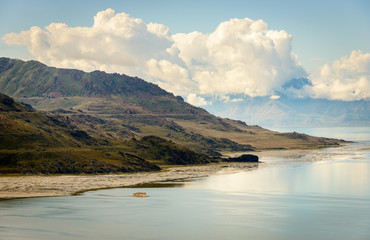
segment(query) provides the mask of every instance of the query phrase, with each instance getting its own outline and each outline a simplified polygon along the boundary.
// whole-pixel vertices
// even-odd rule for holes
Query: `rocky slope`
[[[207,156],[198,154],[187,148],[161,138],[149,136],[139,140],[130,140],[118,142],[110,142],[109,139],[95,138],[82,130],[72,127],[67,123],[34,110],[31,106],[20,103],[5,95],[0,93],[0,173],[44,174],[61,173],[113,173],[122,172],[155,171],[160,170],[159,164],[191,164],[208,163],[215,160]]]

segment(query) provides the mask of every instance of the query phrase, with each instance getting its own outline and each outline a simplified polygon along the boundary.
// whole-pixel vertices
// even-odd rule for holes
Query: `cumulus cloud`
[[[197,94],[192,93],[190,94],[186,97],[186,101],[191,104],[195,106],[203,106],[211,104],[212,103],[207,101],[202,97],[195,95]]]
[[[170,29],[162,24],[154,23],[146,23],[125,13],[116,13],[111,8],[98,13],[94,18],[94,24],[90,27],[71,27],[62,23],[52,23],[44,28],[33,27],[26,31],[6,34],[3,39],[6,43],[26,46],[31,55],[43,63],[58,67],[82,69],[86,71],[99,70],[110,72],[117,72],[137,76],[156,83],[165,89],[179,95],[188,96],[189,101],[196,101],[202,104],[209,103],[197,95],[202,94],[214,95],[243,94],[251,96],[271,96],[282,89],[283,84],[293,78],[299,78],[306,75],[296,56],[292,51],[292,36],[285,31],[269,30],[266,23],[262,20],[255,21],[247,18],[241,19],[233,19],[220,23],[212,33],[206,34],[198,32],[171,34]]]
[[[118,72],[133,75],[139,75],[147,61],[153,58],[162,58],[165,54],[167,48],[171,47],[172,42],[169,30],[165,25],[151,23],[146,24],[140,19],[132,17],[125,13],[115,13],[111,8],[100,12],[94,17],[94,23],[92,27],[71,27],[62,23],[52,23],[44,28],[34,27],[20,33],[11,33],[4,36],[3,40],[9,44],[25,45],[32,56],[38,60],[47,64],[58,67],[73,68],[81,69],[86,71],[101,70],[112,72]]]
[[[304,75],[304,71],[296,57],[292,52],[291,48],[292,36],[283,31],[268,30],[265,22],[261,20],[256,21],[247,18],[243,19],[234,19],[221,23],[212,34],[203,34],[198,32],[194,32],[187,34],[177,34],[172,37],[175,41],[175,45],[179,50],[179,56],[192,74],[193,80],[197,82],[198,92],[202,94],[210,94],[219,93],[223,94],[242,93],[251,96],[261,96],[272,95],[276,90],[280,90],[282,85],[287,81],[293,78],[301,77]]]
[[[322,98],[336,100],[350,101],[364,99],[370,100],[370,53],[364,53],[354,50],[349,57],[345,56],[335,61],[330,65],[326,64],[319,68],[309,76],[312,86],[305,86],[303,90],[306,96],[317,98]]]
[[[189,79],[189,75],[187,70],[183,68],[176,64],[174,64],[166,60],[160,60],[150,59],[146,64],[145,73],[158,83],[159,86],[171,92],[178,94],[182,94],[190,92],[195,90],[193,84],[193,82]]]

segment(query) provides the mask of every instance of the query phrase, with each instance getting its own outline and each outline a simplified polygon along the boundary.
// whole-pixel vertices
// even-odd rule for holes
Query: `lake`
[[[79,196],[20,199],[0,201],[0,239],[170,239],[280,239],[284,240],[295,239],[370,239],[370,128],[328,128],[322,129],[307,128],[293,130],[314,135],[341,138],[358,142],[341,147],[304,151],[266,152],[261,155],[262,164],[254,170],[233,172],[224,171],[210,177],[191,180],[149,184],[136,188],[111,189],[87,192]],[[128,196],[135,192],[146,192],[150,198],[133,198]],[[289,129],[276,129],[282,131]]]

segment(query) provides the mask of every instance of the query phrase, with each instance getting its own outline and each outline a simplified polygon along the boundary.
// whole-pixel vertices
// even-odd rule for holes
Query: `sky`
[[[225,102],[239,101],[243,95],[252,97],[265,96],[277,100],[282,92],[295,97],[324,98],[324,99],[349,101],[370,99],[370,0],[339,1],[324,0],[318,1],[239,1],[235,0],[223,1],[166,1],[162,0],[152,1],[137,0],[133,1],[92,1],[0,0],[0,56],[30,60],[38,60],[50,66],[81,69],[86,71],[101,70],[108,72],[116,72],[140,77],[157,84],[161,87],[185,98],[188,102],[200,106],[212,104],[209,100],[209,96]],[[294,87],[287,87],[292,80],[307,78],[309,83],[298,89]]]

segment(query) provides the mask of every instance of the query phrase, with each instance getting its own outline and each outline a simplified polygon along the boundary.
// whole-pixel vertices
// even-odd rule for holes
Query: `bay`
[[[306,128],[294,130],[314,135],[333,137],[356,141],[355,143],[340,147],[314,150],[298,150],[261,153],[261,163],[258,168],[251,171],[231,171],[227,168],[211,177],[181,181],[154,183],[132,188],[111,189],[87,192],[77,196],[6,200],[0,202],[0,239],[226,239],[370,239],[370,128],[336,128],[318,129]],[[146,192],[150,198],[138,198],[126,197],[135,192]]]

